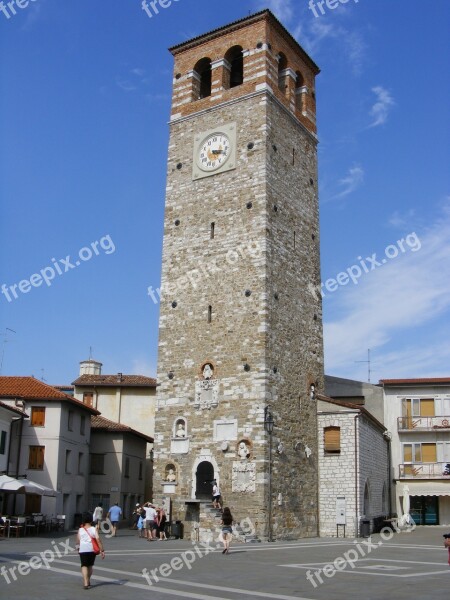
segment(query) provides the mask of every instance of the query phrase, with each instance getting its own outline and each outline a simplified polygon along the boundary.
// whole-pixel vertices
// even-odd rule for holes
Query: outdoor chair
[[[27,518],[25,524],[25,535],[29,534],[28,533],[28,532],[32,533],[32,532],[36,533],[36,525],[33,518]]]
[[[63,531],[65,527],[65,522],[66,516],[64,515],[57,515],[56,520],[57,518],[57,530],[59,531]]]
[[[26,522],[26,518],[24,517],[18,517],[16,523],[14,524],[10,524],[9,528],[10,530],[10,535],[13,533],[17,537],[19,537],[21,533],[24,529]]]

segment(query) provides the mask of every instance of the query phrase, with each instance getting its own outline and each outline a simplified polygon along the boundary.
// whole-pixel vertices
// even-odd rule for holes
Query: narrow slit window
[[[211,323],[212,321],[212,307],[210,304],[208,307],[208,323]]]
[[[214,239],[215,235],[215,222],[213,222],[211,223],[210,234],[210,239]]]
[[[295,163],[296,153],[295,148],[293,148],[292,155],[292,164],[294,167]]]
[[[293,244],[295,250],[296,247],[296,232],[294,231],[293,240]]]

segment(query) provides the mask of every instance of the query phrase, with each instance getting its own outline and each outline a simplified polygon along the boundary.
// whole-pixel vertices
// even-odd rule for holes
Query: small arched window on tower
[[[244,67],[243,48],[238,45],[234,46],[228,50],[225,56],[225,60],[231,65],[230,71],[230,75],[229,84],[227,85],[228,82],[224,82],[224,88],[233,88],[238,86],[242,84],[244,80]]]
[[[280,91],[285,95],[287,91],[287,75],[286,71],[288,67],[287,57],[281,52],[278,57],[278,84]]]
[[[304,78],[300,71],[296,71],[296,91],[295,89],[296,96],[296,109],[302,114],[305,110],[305,106],[306,90]]]
[[[200,99],[208,97],[211,95],[212,79],[211,58],[204,58],[197,62],[194,68],[194,72],[199,78],[198,84],[198,88],[197,93],[194,93],[194,99]]]

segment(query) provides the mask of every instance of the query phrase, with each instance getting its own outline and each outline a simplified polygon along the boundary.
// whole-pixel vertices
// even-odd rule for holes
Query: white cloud
[[[346,287],[340,287],[333,297],[334,309],[339,315],[325,323],[326,372],[339,372],[347,376],[355,368],[354,361],[360,360],[367,348],[376,349],[382,355],[382,348],[389,344],[389,351],[394,353],[389,360],[389,353],[380,360],[392,371],[393,363],[400,367],[402,358],[418,351],[414,363],[404,365],[404,370],[414,376],[414,368],[421,369],[421,375],[438,369],[441,359],[436,353],[435,343],[443,338],[443,322],[442,315],[450,313],[450,213],[445,214],[427,230],[419,234],[421,249],[414,252],[408,251],[389,261],[383,266],[364,275],[357,286],[351,283]],[[417,331],[417,342],[408,350],[392,350],[396,345],[395,336],[408,337],[409,343],[413,331]],[[426,363],[421,363],[419,356],[427,357]],[[391,371],[390,376],[398,376]]]
[[[137,89],[135,85],[128,80],[118,79],[117,78],[116,83],[120,88],[126,92],[134,91]]]
[[[356,190],[362,183],[364,179],[364,170],[359,166],[355,166],[350,168],[347,176],[339,180],[338,185],[343,189],[333,198],[342,198],[348,195]]]
[[[145,70],[140,68],[133,68],[131,71],[131,73],[137,76],[141,77],[145,74]]]
[[[388,221],[389,225],[395,228],[400,228],[404,229],[410,226],[416,215],[415,209],[410,209],[404,213],[400,213],[400,211],[395,211],[391,216]]]
[[[375,127],[381,125],[385,123],[388,117],[388,115],[391,109],[395,104],[394,100],[391,95],[390,92],[381,86],[377,86],[371,89],[375,94],[377,96],[377,100],[370,110],[370,116],[373,117],[373,121],[369,127]]]

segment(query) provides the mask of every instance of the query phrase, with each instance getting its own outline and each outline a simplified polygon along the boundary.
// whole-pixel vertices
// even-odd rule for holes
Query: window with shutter
[[[44,466],[44,460],[45,446],[29,446],[29,457],[28,468],[36,470],[43,470]]]
[[[45,407],[32,407],[31,410],[31,425],[37,427],[44,427],[45,425]]]
[[[324,430],[324,453],[340,453],[340,427],[325,427]]]

